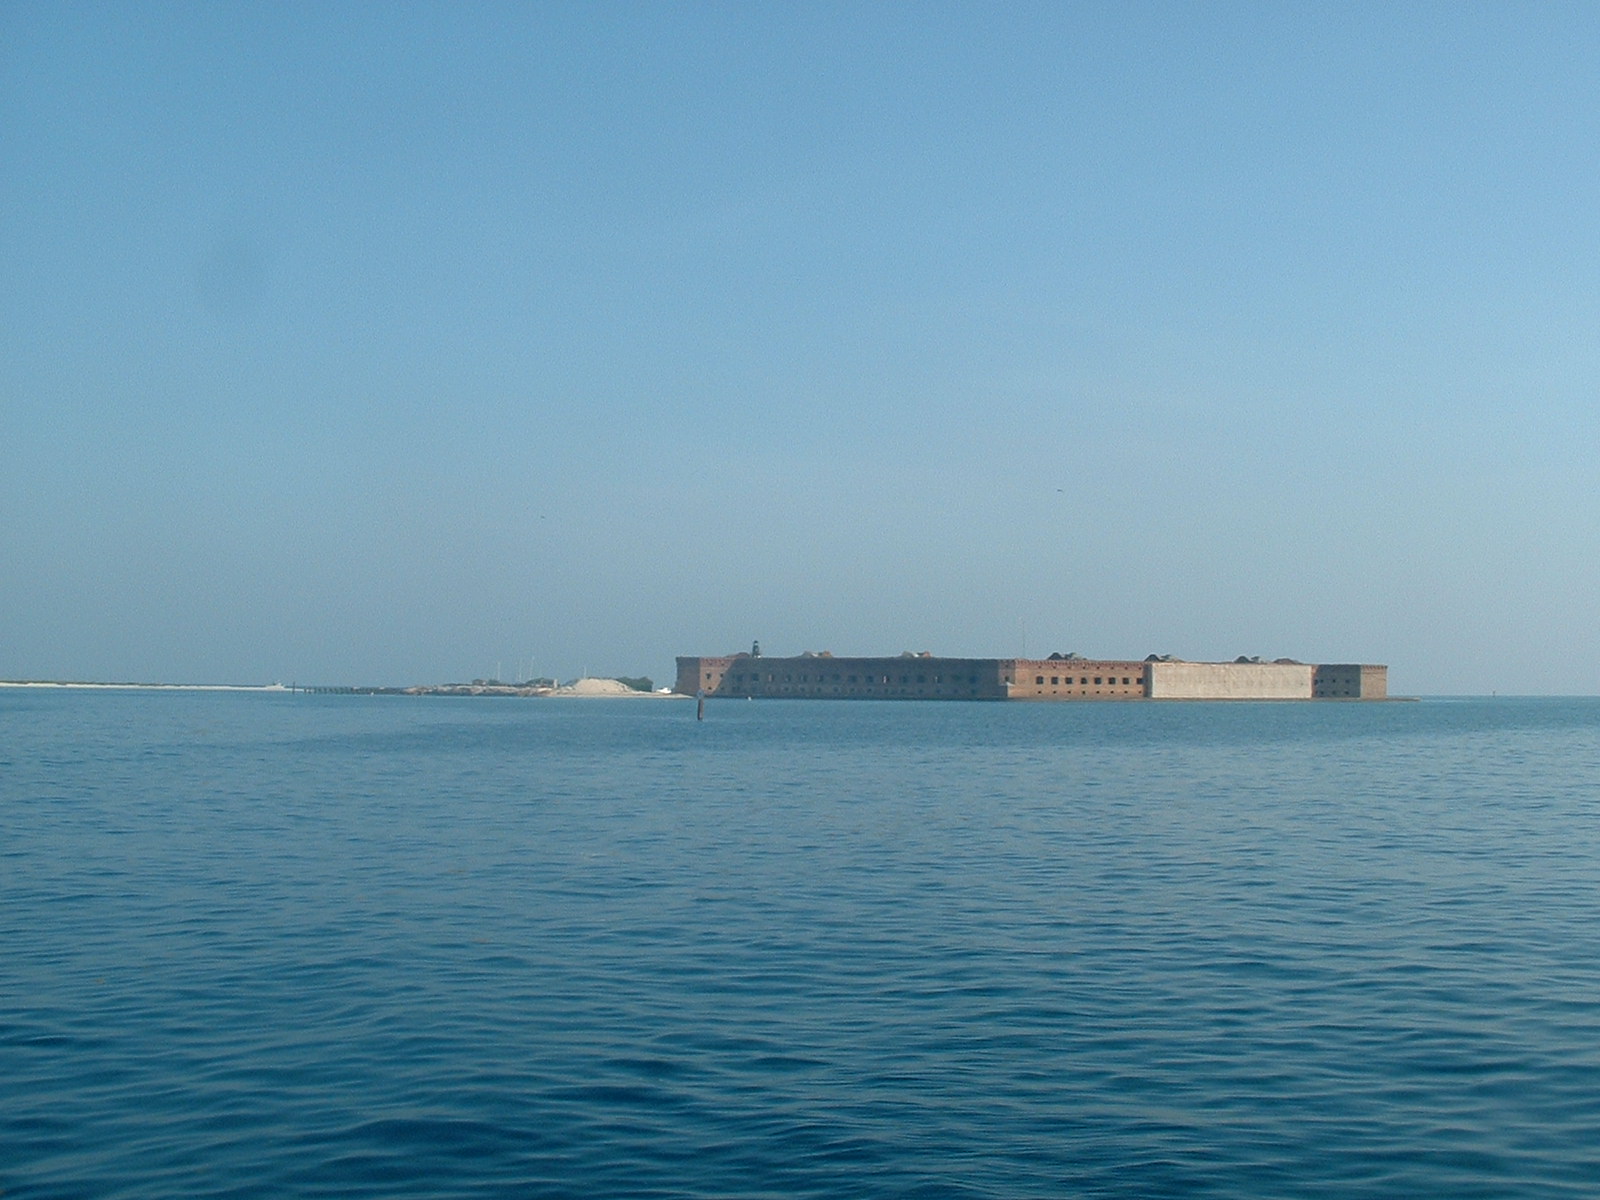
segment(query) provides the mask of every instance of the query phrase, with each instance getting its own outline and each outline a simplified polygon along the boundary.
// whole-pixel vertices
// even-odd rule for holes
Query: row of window
[[[834,682],[844,682],[852,684],[863,681],[868,684],[890,684],[894,682],[890,675],[867,675],[862,681],[854,674],[845,676],[835,673],[830,676],[819,674],[814,678],[804,674],[797,676],[785,675],[781,678],[783,683]],[[977,685],[978,675],[970,675],[964,680],[958,676],[947,677],[935,674],[931,680],[934,684],[951,683]],[[748,681],[744,673],[736,673],[727,677],[733,684],[756,683],[762,682],[762,676],[758,673],[749,674]],[[914,676],[901,675],[898,682],[903,685],[930,683],[925,673]],[[766,674],[765,682],[778,682],[775,674]],[[712,672],[705,672],[705,678],[709,683],[713,680]]]
[[[899,695],[906,696],[914,694],[909,688],[892,685],[885,687],[869,683],[862,687],[836,686],[826,689],[831,694]],[[768,692],[799,693],[813,694],[825,690],[817,686],[808,687],[778,685],[764,689]],[[941,687],[933,690],[931,694],[936,696],[977,695],[977,689],[972,687],[964,688],[958,685],[947,689]],[[749,690],[759,690],[760,684],[750,685]],[[921,695],[930,694],[925,691]]]
[[[829,687],[816,683],[805,686],[791,686],[770,680],[765,685],[753,675],[751,681],[734,690],[756,694],[772,695],[777,693],[816,696],[824,694],[838,696],[842,695],[878,697],[883,696],[977,697],[980,690],[975,686],[964,686],[959,678],[950,681],[953,686],[942,686],[930,689],[925,687],[919,691],[894,685],[890,680],[885,687],[877,681],[884,677],[869,677],[865,686],[834,685]],[[715,689],[717,682],[709,672],[706,677],[708,690]]]
[[[1094,676],[1092,685],[1099,686],[1115,686],[1119,683],[1117,677],[1108,677]],[[1052,685],[1073,685],[1075,680],[1071,677],[1062,678],[1055,676],[1051,676],[1048,681]],[[1122,677],[1120,681],[1121,685],[1128,686],[1132,685],[1135,681],[1130,677]],[[1091,682],[1089,677],[1080,677],[1076,683],[1087,687]],[[1043,686],[1047,680],[1042,675],[1035,678],[1036,685]]]

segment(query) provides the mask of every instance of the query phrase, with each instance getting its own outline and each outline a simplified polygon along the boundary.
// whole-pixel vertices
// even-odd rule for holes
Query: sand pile
[[[614,679],[594,678],[582,678],[570,684],[555,689],[551,694],[555,696],[581,696],[586,697],[631,696],[645,695]]]

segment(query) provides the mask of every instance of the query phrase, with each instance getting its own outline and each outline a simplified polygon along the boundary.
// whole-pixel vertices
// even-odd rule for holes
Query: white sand
[[[665,693],[641,692],[633,689],[615,679],[595,678],[582,678],[572,683],[555,689],[549,695],[556,697],[640,697],[644,698],[655,697],[659,698],[671,694]]]

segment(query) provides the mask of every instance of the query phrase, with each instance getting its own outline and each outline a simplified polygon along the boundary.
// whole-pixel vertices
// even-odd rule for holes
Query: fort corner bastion
[[[1106,660],[1056,654],[1044,659],[1008,658],[946,658],[925,652],[887,657],[837,657],[825,651],[790,657],[763,657],[757,644],[753,652],[722,656],[678,657],[675,690],[681,694],[744,698],[1088,701],[1099,700],[1387,700],[1387,666],[1370,664],[1309,664],[1286,659],[1267,661],[1245,657],[1231,662],[1193,662],[1153,655],[1143,660]]]

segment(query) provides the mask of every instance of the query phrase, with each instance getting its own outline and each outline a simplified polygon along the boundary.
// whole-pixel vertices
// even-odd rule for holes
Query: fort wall
[[[1313,697],[1320,699],[1387,699],[1386,667],[1367,664],[1324,664],[1316,666]]]
[[[678,657],[675,690],[681,694],[749,698],[1088,701],[1097,700],[1259,700],[1382,699],[1388,697],[1385,665],[1241,661],[1209,664],[1171,660],[1094,660],[1060,656],[1048,659],[995,659],[943,658],[925,654],[866,658],[813,654],[791,657],[738,655]]]
[[[1149,663],[1130,660],[1096,660],[1064,658],[1040,660],[1001,660],[1001,668],[1007,699],[1020,700],[1086,699],[1134,699],[1147,697]]]
[[[1314,694],[1313,681],[1315,669],[1312,665],[1295,663],[1203,663],[1170,661],[1149,663],[1150,674],[1149,696],[1154,699],[1312,699]]]
[[[810,655],[788,658],[741,655],[710,658],[679,658],[676,690],[688,694],[704,693],[709,696],[774,697],[825,699],[1005,699],[1007,693],[1000,679],[1000,660],[940,658],[929,656],[903,656],[888,658],[836,658],[830,655]]]

